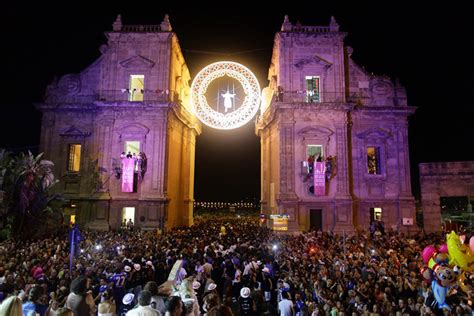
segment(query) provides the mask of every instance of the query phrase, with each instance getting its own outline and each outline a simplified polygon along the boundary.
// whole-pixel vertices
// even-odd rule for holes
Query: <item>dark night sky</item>
[[[55,76],[80,72],[100,56],[99,46],[106,42],[103,32],[110,30],[116,15],[120,13],[124,24],[159,24],[165,13],[169,14],[173,29],[177,34],[192,76],[206,64],[220,60],[231,60],[243,63],[256,74],[262,87],[267,86],[266,76],[269,65],[274,34],[280,28],[284,15],[288,14],[293,23],[298,21],[306,25],[328,25],[331,14],[335,16],[343,31],[348,32],[346,43],[354,48],[352,58],[370,72],[398,78],[407,89],[409,105],[419,108],[410,120],[410,151],[412,166],[413,192],[418,196],[417,165],[422,162],[466,160],[474,160],[473,124],[474,100],[473,29],[467,7],[417,9],[394,1],[392,7],[364,4],[336,7],[321,6],[321,1],[295,1],[286,7],[279,5],[272,9],[258,9],[234,1],[232,10],[227,3],[208,7],[199,0],[200,8],[171,8],[163,2],[129,2],[127,6],[111,5],[107,9],[94,6],[81,5],[77,2],[54,5],[43,2],[32,5],[24,3],[4,5],[0,13],[0,27],[4,89],[2,103],[0,148],[38,151],[40,115],[31,104],[41,101],[46,86]],[[254,133],[254,126],[252,122],[237,130],[220,132],[206,127],[197,142],[195,196],[196,200],[239,200],[245,197],[258,197],[260,182],[260,158],[259,139]],[[228,55],[203,54],[187,51],[192,50],[232,53],[260,49],[252,53]]]

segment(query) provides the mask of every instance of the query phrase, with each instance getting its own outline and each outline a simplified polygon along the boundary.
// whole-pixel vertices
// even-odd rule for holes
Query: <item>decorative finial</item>
[[[122,25],[121,15],[119,14],[113,24],[113,31],[121,31]]]
[[[335,16],[331,16],[330,25],[329,23],[330,31],[333,32],[338,32],[339,30],[339,25],[334,17]]]
[[[167,14],[165,14],[164,18],[160,25],[161,31],[164,31],[168,32],[172,31],[172,28],[169,19],[169,15]]]
[[[292,24],[289,19],[288,15],[285,15],[284,17],[284,21],[281,28],[281,31],[286,32],[293,30],[292,29]]]

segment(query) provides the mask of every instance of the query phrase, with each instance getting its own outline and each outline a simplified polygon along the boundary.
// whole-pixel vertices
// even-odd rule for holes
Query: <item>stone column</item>
[[[335,123],[336,135],[337,175],[337,189],[335,198],[334,219],[335,221],[333,231],[337,233],[350,233],[354,230],[353,223],[353,218],[352,199],[349,190],[349,175],[348,152],[347,130],[349,122],[347,122],[346,112],[342,122],[340,121]]]

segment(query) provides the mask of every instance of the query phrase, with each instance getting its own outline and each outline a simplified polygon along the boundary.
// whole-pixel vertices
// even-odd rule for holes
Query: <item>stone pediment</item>
[[[327,68],[333,65],[332,64],[332,63],[316,55],[313,56],[308,58],[302,58],[295,63],[295,67],[299,69],[303,68],[305,65],[314,63],[315,64],[319,64]]]
[[[117,129],[116,130],[116,131],[119,135],[121,137],[125,135],[130,136],[139,136],[143,137],[147,135],[149,133],[150,129],[144,125],[138,123],[135,123],[131,124],[125,125]]]
[[[120,62],[120,65],[125,68],[152,68],[154,65],[156,63],[142,56],[138,55],[124,60]]]
[[[92,134],[89,132],[85,132],[78,128],[72,125],[71,126],[62,130],[59,135],[63,137],[83,138],[86,137],[90,136]]]
[[[311,126],[303,128],[297,134],[304,139],[329,139],[334,133],[331,129],[321,126]]]
[[[379,128],[372,128],[368,129],[363,132],[357,134],[357,137],[363,139],[380,139],[384,140],[391,137],[392,135],[390,131]]]

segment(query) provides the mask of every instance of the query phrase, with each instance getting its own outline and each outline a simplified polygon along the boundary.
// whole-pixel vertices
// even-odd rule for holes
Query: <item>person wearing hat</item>
[[[133,293],[128,293],[124,295],[120,307],[119,315],[123,315],[127,313],[127,312],[131,310],[135,307],[134,300],[135,297]]]
[[[141,291],[138,297],[138,306],[131,310],[126,313],[126,316],[161,316],[161,313],[150,306],[152,294],[148,291],[145,290]]]
[[[216,283],[210,282],[205,290],[204,295],[205,293],[205,296],[209,294],[218,294],[217,287]]]
[[[246,287],[243,287],[240,291],[240,296],[238,300],[240,315],[256,315],[256,305],[254,299],[250,296],[251,292],[250,288]]]

